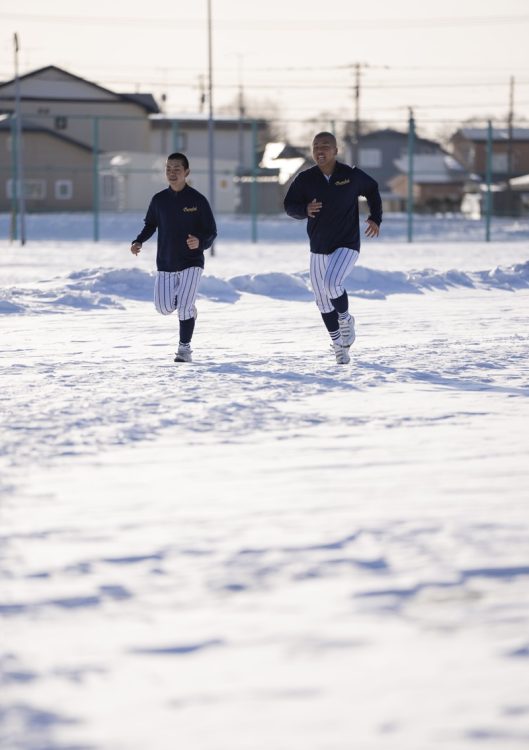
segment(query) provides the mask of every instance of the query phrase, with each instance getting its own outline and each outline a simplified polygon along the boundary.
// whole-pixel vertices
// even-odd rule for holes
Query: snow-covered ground
[[[31,228],[34,240],[23,248],[0,240],[0,286],[2,438],[0,458],[0,749],[5,750],[442,750],[525,750],[529,745],[529,402],[529,226],[519,222],[497,224],[492,244],[481,241],[463,224],[444,240],[435,221],[422,220],[423,240],[408,246],[389,220],[380,241],[366,241],[348,284],[358,334],[350,366],[336,366],[307,282],[308,255],[301,222],[262,221],[259,245],[250,243],[246,221],[222,219],[215,257],[207,259],[191,366],[172,363],[178,320],[157,316],[151,303],[155,240],[135,260],[128,247],[140,224],[134,217],[105,219],[104,239],[96,246],[79,218],[34,217]]]

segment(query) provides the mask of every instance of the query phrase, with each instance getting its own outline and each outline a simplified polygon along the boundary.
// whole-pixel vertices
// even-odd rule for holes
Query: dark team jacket
[[[369,217],[379,226],[382,220],[382,204],[377,182],[359,168],[353,167],[337,161],[329,182],[319,167],[315,166],[303,171],[295,178],[288,191],[284,201],[284,207],[287,214],[296,219],[307,219],[307,233],[310,239],[310,251],[319,254],[328,254],[340,247],[346,247],[360,251],[360,240],[358,198],[363,195],[367,200],[370,212]],[[320,211],[311,219],[307,214],[307,206],[315,198],[323,204]]]
[[[156,263],[158,271],[181,271],[190,267],[204,267],[204,251],[212,245],[217,235],[216,223],[207,199],[195,189],[186,184],[181,191],[174,191],[170,187],[154,195],[150,203],[145,219],[145,226],[135,240],[143,244],[158,230]],[[195,250],[188,249],[187,240],[189,234],[196,236],[199,240],[199,247]]]

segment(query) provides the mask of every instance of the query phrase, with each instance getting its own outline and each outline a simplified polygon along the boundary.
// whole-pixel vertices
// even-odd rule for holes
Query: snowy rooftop
[[[455,181],[462,181],[467,177],[467,173],[463,166],[456,160],[451,155],[440,153],[438,154],[418,154],[414,156],[413,163],[413,173],[415,182],[428,183],[451,183]],[[404,155],[394,162],[398,169],[404,173],[408,174],[408,156]]]

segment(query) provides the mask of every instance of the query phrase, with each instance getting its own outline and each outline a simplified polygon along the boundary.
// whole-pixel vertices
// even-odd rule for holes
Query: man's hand
[[[365,235],[369,238],[378,237],[380,230],[379,226],[372,220],[368,218],[367,222],[367,226],[365,231]]]
[[[137,256],[139,253],[142,247],[142,243],[138,242],[133,242],[130,249],[133,254]]]
[[[187,243],[188,248],[192,250],[195,250],[199,248],[199,239],[195,236],[188,234]]]
[[[314,218],[315,215],[320,211],[322,207],[322,203],[315,198],[307,206],[307,214],[309,218]]]

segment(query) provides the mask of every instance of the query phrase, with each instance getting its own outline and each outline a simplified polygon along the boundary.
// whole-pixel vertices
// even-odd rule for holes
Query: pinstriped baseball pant
[[[310,278],[315,297],[316,303],[320,312],[325,313],[332,312],[335,308],[330,300],[339,298],[345,291],[344,280],[353,268],[359,256],[359,251],[348,248],[338,248],[329,254],[310,253]]]
[[[178,272],[172,272],[158,271],[155,278],[154,295],[154,301],[156,309],[161,315],[169,315],[178,309],[178,316],[180,320],[186,320],[194,317],[194,306],[203,269],[199,267],[191,267]]]

